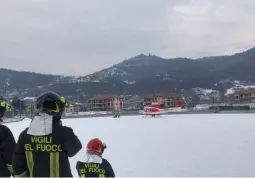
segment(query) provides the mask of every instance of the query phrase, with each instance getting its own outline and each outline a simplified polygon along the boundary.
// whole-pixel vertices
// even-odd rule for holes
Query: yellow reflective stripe
[[[80,176],[81,178],[85,178],[86,177],[85,174],[81,174]]]
[[[50,152],[50,177],[59,177],[59,152]]]
[[[66,101],[64,97],[62,96],[60,99],[60,100],[63,104],[67,102]]]
[[[31,151],[26,151],[26,156],[27,164],[29,171],[29,175],[30,173],[29,177],[33,177],[33,166],[34,168],[33,154]]]
[[[10,105],[8,103],[6,106],[6,109],[9,109],[10,107]]]
[[[13,175],[16,177],[27,177],[27,175],[26,171],[22,173],[17,175],[18,174]]]
[[[99,178],[104,178],[106,176],[103,174],[99,174]]]
[[[55,103],[56,105],[56,109],[51,111],[53,111],[53,112],[57,113],[61,112],[60,111],[59,107],[57,103]]]
[[[12,173],[13,172],[13,168],[12,165],[6,164],[8,170]]]

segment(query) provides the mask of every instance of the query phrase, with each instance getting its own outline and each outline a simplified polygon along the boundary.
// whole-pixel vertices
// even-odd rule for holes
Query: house
[[[156,98],[154,94],[149,94],[147,95],[143,95],[141,98],[141,103],[144,105],[142,106],[147,106],[151,104],[152,102],[156,102]]]
[[[251,103],[255,102],[255,88],[250,88],[246,89],[243,89],[239,91],[236,91],[230,95],[230,100],[235,104]]]
[[[71,104],[70,103],[68,108],[65,108],[65,112],[68,113],[73,113],[75,109],[74,110],[74,105]]]
[[[24,102],[24,104],[28,106],[29,105],[34,105],[36,101],[36,97],[26,97],[22,99]]]
[[[69,102],[69,107],[65,108],[65,112],[69,113],[78,112],[85,111],[86,109],[84,105],[85,104],[74,102],[76,101],[69,101],[68,104]]]
[[[104,111],[118,111],[124,107],[124,100],[123,96],[117,95],[97,95],[94,97],[89,99],[88,102],[88,107],[90,110],[97,111],[95,110]]]
[[[152,102],[156,102],[160,104],[161,106],[166,107],[177,107],[179,104],[182,98],[181,96],[176,94],[170,93],[156,93],[154,94],[144,95],[141,97],[142,99],[143,106],[147,106],[151,104]]]

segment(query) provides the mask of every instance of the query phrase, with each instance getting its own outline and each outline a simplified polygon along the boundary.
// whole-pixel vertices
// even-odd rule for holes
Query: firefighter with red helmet
[[[102,158],[102,155],[104,151],[107,147],[100,139],[96,138],[94,138],[88,142],[87,147],[86,153],[87,157],[84,162],[78,161],[76,165],[76,170],[77,168],[78,173],[81,178],[86,177],[101,177],[99,178],[108,177],[115,177],[115,174],[111,165],[105,158]]]

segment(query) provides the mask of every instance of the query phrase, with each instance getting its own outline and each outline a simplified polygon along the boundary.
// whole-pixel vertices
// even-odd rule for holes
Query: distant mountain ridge
[[[96,79],[104,79],[108,77],[113,77],[119,80],[128,80],[132,81],[147,78],[158,76],[167,77],[171,80],[176,80],[199,79],[200,77],[213,79],[215,81],[227,79],[232,79],[249,81],[254,82],[255,69],[255,48],[253,48],[244,52],[235,54],[230,56],[222,56],[206,57],[194,60],[194,59],[185,58],[165,59],[152,55],[147,56],[142,54],[128,60],[126,60],[109,68],[102,70],[91,75],[89,77]]]
[[[246,51],[232,55],[226,56],[219,56],[207,57],[196,59],[182,58],[166,59],[153,55],[147,55],[141,54],[90,75],[78,77],[66,76],[47,75],[30,72],[21,72],[5,69],[0,69],[0,88],[7,90],[25,89],[24,95],[31,95],[31,93],[39,93],[43,91],[52,90],[64,95],[76,98],[78,92],[80,97],[86,97],[95,94],[133,93],[137,94],[146,93],[150,93],[156,91],[179,91],[182,89],[189,89],[197,87],[206,88],[212,88],[222,81],[232,81],[236,80],[248,83],[255,83],[255,48],[252,48]]]

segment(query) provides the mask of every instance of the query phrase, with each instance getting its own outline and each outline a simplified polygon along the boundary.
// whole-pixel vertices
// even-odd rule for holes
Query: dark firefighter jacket
[[[12,173],[12,155],[14,151],[16,143],[16,142],[13,135],[11,131],[7,126],[0,124],[0,177],[10,177]]]
[[[77,172],[78,170],[79,177],[83,178],[88,177],[98,177],[102,178],[107,177],[115,177],[115,174],[113,170],[111,165],[106,159],[102,158],[102,164],[96,163],[87,163],[79,161],[77,162],[76,166]]]
[[[34,136],[27,134],[28,127],[20,134],[15,151],[13,155],[13,170],[15,177],[23,177],[27,176],[36,177],[72,177],[70,165],[68,157],[72,157],[77,154],[82,147],[82,145],[80,141],[71,128],[57,124],[54,124],[53,129],[55,130],[51,134],[43,136]]]
[[[0,117],[1,119],[4,115],[6,110],[6,108],[0,106]]]

